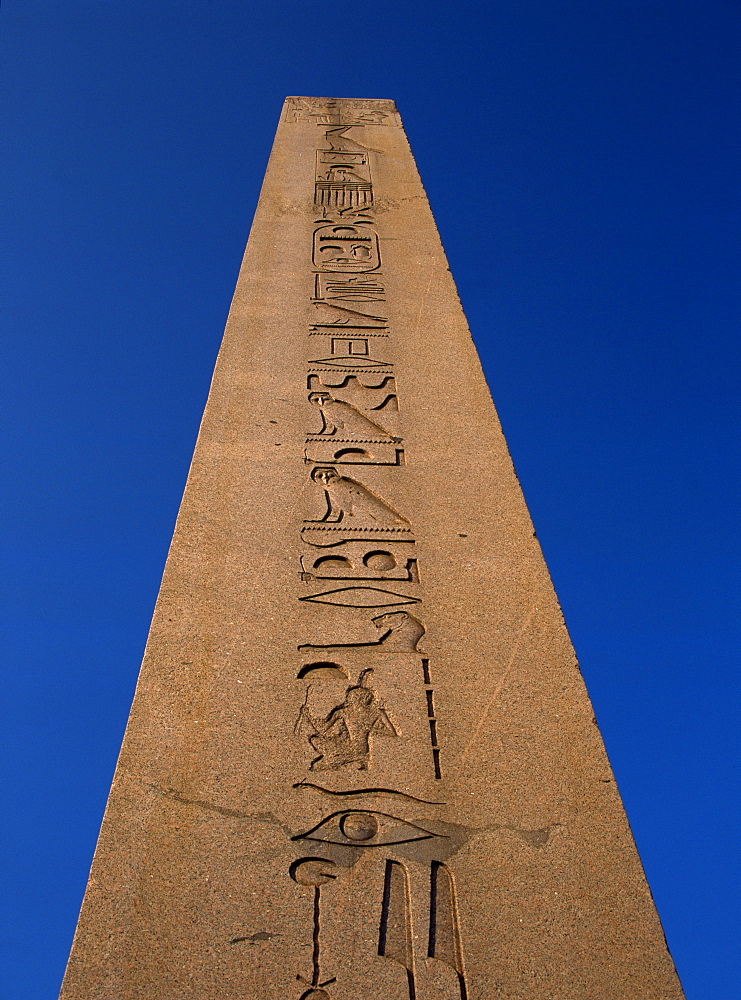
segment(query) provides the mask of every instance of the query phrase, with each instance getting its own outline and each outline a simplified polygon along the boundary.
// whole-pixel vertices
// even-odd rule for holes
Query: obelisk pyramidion
[[[291,97],[285,103],[235,294],[153,620],[146,652],[62,991],[63,1000],[669,1000],[682,995],[573,652],[406,138],[393,101]]]

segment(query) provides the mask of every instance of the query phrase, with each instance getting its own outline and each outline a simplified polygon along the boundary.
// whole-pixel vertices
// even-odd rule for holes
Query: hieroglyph
[[[683,1000],[574,654],[399,116],[392,101],[290,97],[286,101],[247,247],[173,539],[60,1000],[521,1000]],[[373,22],[333,7],[333,22],[349,33]]]
[[[375,686],[377,678],[404,676],[407,685],[417,685],[430,739],[424,751],[433,780],[441,780],[443,767],[429,657],[421,646],[425,634],[419,564],[412,521],[391,496],[381,496],[363,481],[362,467],[394,465],[396,477],[406,475],[406,459],[397,416],[403,408],[403,386],[397,386],[393,354],[393,332],[384,313],[387,301],[381,227],[374,208],[373,161],[384,154],[364,140],[365,125],[398,125],[396,113],[385,103],[319,102],[289,101],[285,122],[312,121],[318,125],[313,198],[313,237],[307,249],[310,356],[319,339],[327,354],[308,363],[306,437],[296,452],[315,488],[298,543],[299,580],[313,587],[296,595],[306,608],[307,641],[299,645],[297,675],[305,684],[305,696],[297,711],[294,735],[306,745],[306,772],[339,772],[340,778],[331,791],[333,798],[349,802],[380,792],[373,782],[374,748],[378,740],[418,740],[418,734],[407,734],[395,717],[394,705],[381,700]],[[445,835],[404,818],[409,797],[399,788],[383,788],[382,793],[397,802],[394,814],[356,807],[330,812],[320,824],[292,838],[309,855],[297,858],[289,872],[295,883],[313,887],[313,962],[311,972],[296,974],[306,988],[299,1000],[332,999],[331,956],[325,956],[321,926],[324,894],[369,851],[386,854],[384,883],[378,886],[377,953],[403,966],[410,1000],[417,996],[409,869],[404,860],[405,847],[420,841],[428,842],[428,921],[423,959],[437,959],[452,968],[461,1000],[468,996],[453,876],[443,862]],[[310,611],[318,603],[347,609],[344,630],[335,635],[319,635]],[[351,587],[316,590],[317,583],[341,579],[357,581]],[[303,776],[294,786],[297,794],[310,787]],[[415,604],[415,615],[395,607]],[[409,585],[403,594],[395,586],[401,579]],[[369,615],[369,608],[387,610]],[[343,467],[355,466],[351,476]]]

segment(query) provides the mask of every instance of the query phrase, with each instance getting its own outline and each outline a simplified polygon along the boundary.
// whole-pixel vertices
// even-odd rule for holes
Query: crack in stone
[[[271,812],[264,812],[252,813],[220,806],[206,800],[183,796],[174,789],[164,788],[133,774],[126,772],[130,776],[149,789],[173,801],[203,809],[231,818],[252,820],[262,823],[269,823],[277,826],[290,838],[293,832]]]
[[[231,818],[245,819],[274,825],[280,828],[290,840],[294,837],[293,831],[270,811],[252,813],[220,806],[206,800],[183,796],[174,789],[161,787],[127,771],[126,774],[151,790],[173,801],[203,809]],[[529,830],[511,825],[497,824],[479,828],[479,832],[501,830],[507,830],[514,833],[532,847],[541,848],[549,843],[552,831],[563,826],[559,823],[554,823],[545,827],[533,830]],[[247,940],[249,938],[240,938],[232,942]]]

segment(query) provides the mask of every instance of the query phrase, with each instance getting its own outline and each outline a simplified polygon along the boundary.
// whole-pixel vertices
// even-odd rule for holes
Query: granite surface
[[[285,103],[225,333],[168,560],[61,996],[65,1000],[502,1000],[679,1000],[682,995],[564,623],[394,102],[293,97]],[[476,208],[459,178],[461,221]]]

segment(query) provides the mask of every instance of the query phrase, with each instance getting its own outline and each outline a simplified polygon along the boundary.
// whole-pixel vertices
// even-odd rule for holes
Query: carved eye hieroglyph
[[[415,841],[428,839],[440,836],[418,825],[381,812],[364,810],[343,810],[331,814],[314,827],[304,833],[294,836],[292,840],[308,840],[339,845],[366,848],[408,843]]]

